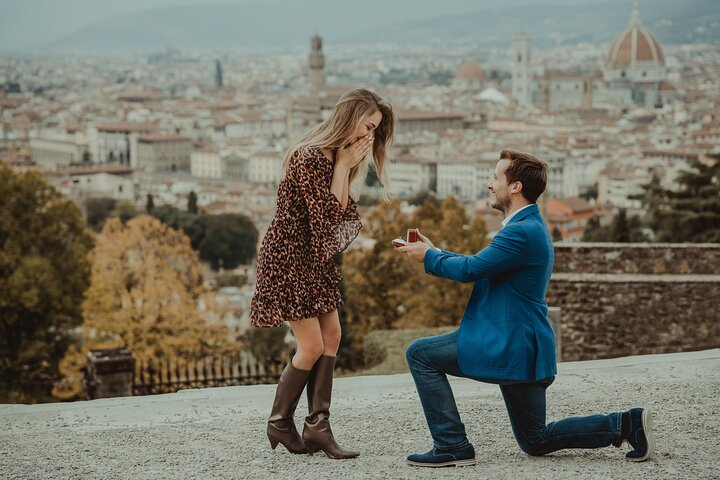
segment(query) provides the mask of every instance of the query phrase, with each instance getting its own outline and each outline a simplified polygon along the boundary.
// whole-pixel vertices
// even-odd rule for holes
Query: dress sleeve
[[[295,183],[302,194],[307,207],[311,235],[310,244],[312,257],[317,261],[326,261],[337,253],[346,249],[359,233],[361,225],[355,202],[350,197],[346,208],[344,210],[338,199],[330,190],[332,175],[332,167],[324,163],[328,160],[320,157],[318,153],[311,151],[302,151],[295,154],[291,160],[288,171],[288,177]]]

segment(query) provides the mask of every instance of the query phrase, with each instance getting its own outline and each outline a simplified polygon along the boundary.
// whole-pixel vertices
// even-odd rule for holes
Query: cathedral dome
[[[607,60],[607,65],[612,68],[623,68],[630,65],[634,65],[640,62],[658,65],[664,65],[665,61],[662,49],[658,41],[653,37],[651,33],[640,25],[639,13],[637,7],[637,2],[635,2],[629,25],[623,33],[619,35],[610,48]]]
[[[455,77],[456,80],[475,80],[480,81],[485,80],[486,76],[484,71],[477,62],[471,60],[467,60],[461,64],[456,72]]]

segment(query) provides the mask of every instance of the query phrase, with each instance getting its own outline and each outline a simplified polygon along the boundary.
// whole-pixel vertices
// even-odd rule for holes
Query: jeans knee
[[[533,437],[529,437],[522,441],[518,440],[518,443],[521,449],[527,454],[531,456],[541,456],[547,453],[545,450],[542,440],[538,435]]]
[[[417,363],[416,354],[420,351],[422,343],[418,340],[414,340],[406,349],[406,359],[409,366],[413,364]]]

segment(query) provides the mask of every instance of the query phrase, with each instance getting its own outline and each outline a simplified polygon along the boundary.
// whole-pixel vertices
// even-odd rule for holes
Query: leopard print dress
[[[344,250],[357,236],[362,227],[355,202],[350,196],[345,210],[330,189],[334,168],[334,161],[330,160],[318,148],[306,147],[295,152],[290,161],[286,177],[279,183],[276,213],[261,244],[257,259],[257,285],[251,302],[250,321],[254,327],[279,327],[286,321],[294,321],[313,317],[333,311],[343,304],[339,290],[340,274],[333,259],[334,255]]]

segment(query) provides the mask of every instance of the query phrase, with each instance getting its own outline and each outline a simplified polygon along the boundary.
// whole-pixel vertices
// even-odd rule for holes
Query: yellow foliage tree
[[[472,289],[472,284],[461,284],[425,274],[423,265],[412,262],[419,270],[420,280],[415,291],[405,301],[408,313],[401,324],[402,328],[419,328],[454,325],[458,325]],[[464,208],[454,197],[447,197],[440,206],[439,215],[433,215],[431,222],[425,221],[426,210],[430,208],[429,202],[413,212],[412,223],[424,226],[419,229],[440,248],[463,254],[475,254],[487,244],[487,231],[483,220],[479,215],[469,221]]]
[[[477,252],[487,244],[485,222],[478,216],[469,221],[462,205],[451,196],[438,207],[429,199],[409,216],[402,212],[400,199],[387,204],[381,203],[371,212],[364,223],[364,234],[376,240],[374,247],[368,250],[353,250],[344,255],[344,268],[347,321],[354,333],[362,337],[371,329],[418,328],[458,324],[470,293],[471,285],[462,285],[425,274],[423,265],[415,262],[394,251],[390,240],[403,235],[407,228],[416,227],[439,247],[460,253],[469,254]]]
[[[63,398],[74,397],[81,389],[80,369],[84,364],[84,358],[89,349],[127,347],[137,359],[152,359],[177,357],[198,359],[210,355],[221,355],[237,349],[225,324],[207,322],[200,316],[199,303],[204,305],[203,317],[213,317],[207,309],[213,306],[203,286],[202,265],[196,252],[192,250],[189,239],[184,233],[166,226],[156,219],[147,215],[141,215],[123,224],[116,218],[107,221],[98,240],[98,244],[90,255],[92,264],[91,281],[83,306],[82,347],[69,350],[59,368],[66,378],[56,386],[55,395]]]

